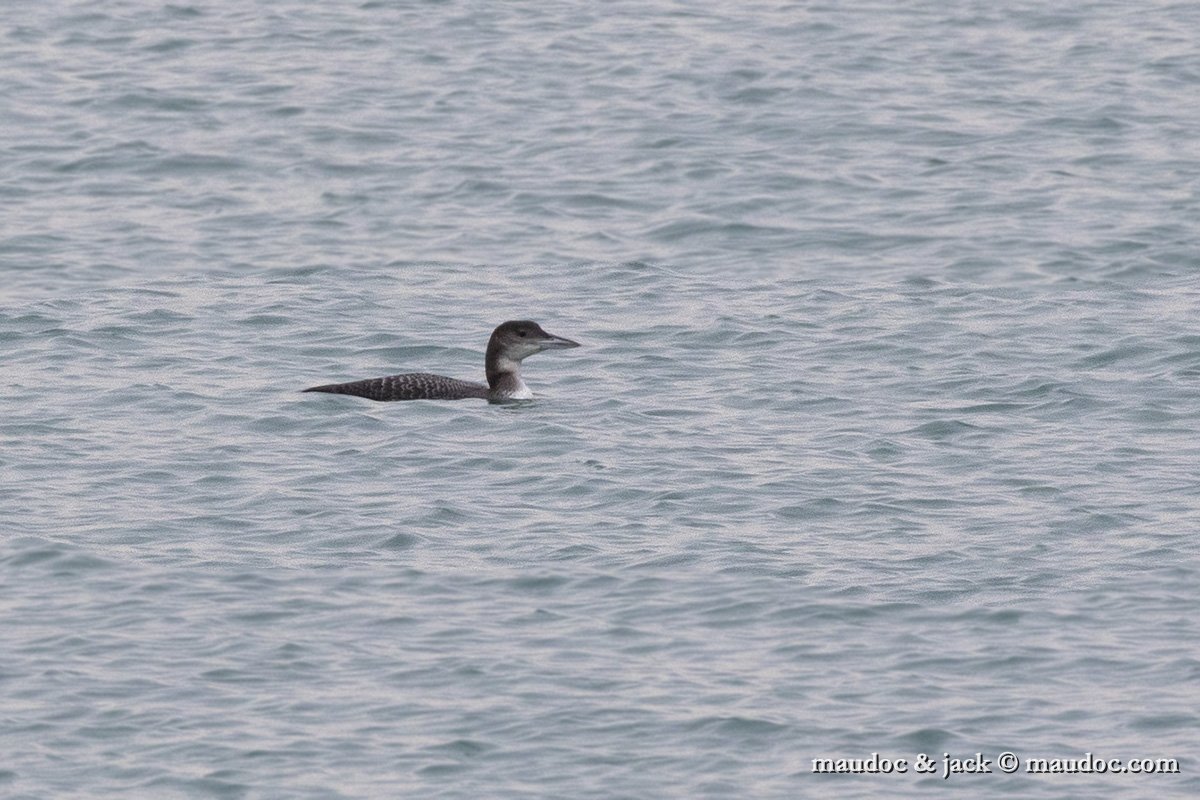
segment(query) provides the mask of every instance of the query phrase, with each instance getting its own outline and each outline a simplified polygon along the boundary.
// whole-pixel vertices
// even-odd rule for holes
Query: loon
[[[488,343],[485,360],[487,384],[461,380],[427,373],[410,373],[344,383],[315,386],[301,391],[354,395],[378,401],[391,401],[423,399],[454,400],[472,398],[481,398],[493,402],[531,399],[534,395],[521,378],[520,367],[522,360],[543,350],[574,348],[580,346],[577,342],[547,333],[535,321],[505,321],[493,331]]]

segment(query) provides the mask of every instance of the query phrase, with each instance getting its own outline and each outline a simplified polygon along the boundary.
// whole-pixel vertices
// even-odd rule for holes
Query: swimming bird
[[[580,346],[577,342],[547,333],[535,321],[505,321],[492,332],[485,355],[486,385],[427,373],[410,373],[343,383],[311,387],[302,391],[355,395],[378,401],[426,399],[451,400],[481,398],[494,402],[531,399],[534,395],[521,378],[520,367],[524,359],[544,350],[574,348]]]

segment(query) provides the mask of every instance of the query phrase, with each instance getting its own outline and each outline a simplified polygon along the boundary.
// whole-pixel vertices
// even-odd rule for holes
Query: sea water
[[[660,798],[922,797],[945,784],[970,797],[1197,797],[1200,452],[1199,105],[1198,6],[1166,2],[829,4],[790,2],[65,2],[0,7],[0,795],[9,798]],[[386,403],[298,392],[311,385],[419,370],[481,381],[483,347],[495,324],[528,317],[583,346],[526,360],[532,403]]]

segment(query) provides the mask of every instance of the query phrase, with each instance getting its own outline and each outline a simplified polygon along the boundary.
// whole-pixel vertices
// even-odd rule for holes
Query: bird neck
[[[485,362],[485,367],[490,396],[500,399],[528,399],[532,397],[532,393],[521,378],[521,362],[511,357],[494,335],[488,345]]]
[[[494,374],[489,374],[489,396],[498,399],[529,399],[533,396],[531,391],[520,377],[519,372],[501,372]]]
[[[492,358],[489,354],[485,368],[489,386],[495,389],[497,381],[511,378],[520,381],[520,362],[501,357]]]

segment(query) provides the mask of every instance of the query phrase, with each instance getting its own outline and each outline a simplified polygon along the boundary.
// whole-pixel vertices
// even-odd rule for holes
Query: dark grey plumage
[[[427,373],[410,373],[344,383],[312,387],[302,391],[355,395],[378,401],[390,401],[424,399],[450,399],[487,398],[489,389],[484,384],[465,381]]]
[[[494,402],[532,398],[532,394],[520,377],[520,363],[525,358],[543,350],[579,347],[577,342],[547,333],[537,323],[530,321],[509,321],[498,326],[490,337],[485,358],[485,368],[488,385],[425,373],[411,373],[308,388],[302,391],[353,395],[379,401],[426,399],[449,400],[481,398]]]

